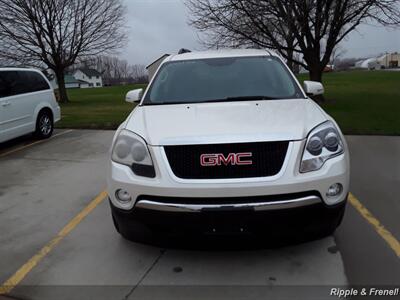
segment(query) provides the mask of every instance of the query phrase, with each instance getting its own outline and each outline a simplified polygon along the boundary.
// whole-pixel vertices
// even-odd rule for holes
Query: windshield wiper
[[[220,99],[212,99],[198,102],[200,103],[209,102],[220,102],[239,101],[244,101],[249,100],[247,101],[255,100],[253,101],[260,100],[273,100],[282,99],[282,98],[266,96],[239,96],[235,97],[228,97]]]
[[[199,101],[179,102],[173,102],[175,101],[168,102],[150,103],[146,103],[143,105],[165,105],[184,104],[196,104],[218,102],[240,101],[248,101],[255,100],[253,101],[262,100],[273,100],[284,99],[282,98],[266,96],[238,96],[236,97],[229,97],[218,99],[212,99]]]
[[[230,97],[224,98],[228,101],[234,101],[239,100],[237,101],[244,100],[274,100],[279,99],[281,98],[266,96],[240,96],[236,97]]]

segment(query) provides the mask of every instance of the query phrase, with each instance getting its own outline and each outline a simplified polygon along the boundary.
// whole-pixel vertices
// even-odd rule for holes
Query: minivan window
[[[7,82],[5,78],[5,77],[1,71],[0,73],[0,98],[8,96],[9,91],[9,87],[7,86]]]
[[[28,86],[26,88],[28,92],[34,92],[39,91],[46,90],[50,89],[50,87],[46,80],[43,77],[43,76],[36,72],[20,72],[22,79],[26,80]]]
[[[284,65],[278,58],[267,56],[258,56],[256,57],[243,57],[200,59],[183,61],[167,62],[161,68],[148,91],[142,105],[188,103],[245,100],[261,100],[305,98],[292,76]]]
[[[5,97],[22,94],[35,92],[50,89],[50,87],[46,80],[39,73],[31,71],[0,71],[0,97]]]
[[[0,82],[2,82],[2,89],[1,95],[2,97],[6,97],[18,94],[18,85],[20,82],[18,75],[16,71],[1,71],[0,74]]]

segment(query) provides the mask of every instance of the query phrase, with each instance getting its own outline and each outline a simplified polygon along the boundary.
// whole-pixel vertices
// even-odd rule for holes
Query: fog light
[[[131,201],[131,195],[126,190],[120,189],[118,190],[117,190],[115,194],[118,201],[120,201],[122,203],[126,203]]]
[[[341,194],[343,190],[343,188],[342,184],[338,183],[334,183],[336,184],[331,185],[328,190],[326,194],[329,197],[333,197],[337,196]]]

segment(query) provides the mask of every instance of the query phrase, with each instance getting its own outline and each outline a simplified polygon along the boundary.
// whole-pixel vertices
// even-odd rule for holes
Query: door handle
[[[2,101],[2,106],[5,107],[11,105],[11,102],[7,101],[3,102]]]

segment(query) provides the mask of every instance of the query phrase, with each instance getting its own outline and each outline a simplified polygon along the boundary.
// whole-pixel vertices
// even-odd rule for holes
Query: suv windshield
[[[242,57],[224,58],[204,59],[170,62],[164,64],[156,76],[144,100],[143,105],[169,104],[192,103],[244,100],[262,100],[283,99],[304,98],[294,79],[280,60],[274,57],[264,56],[257,57]]]

